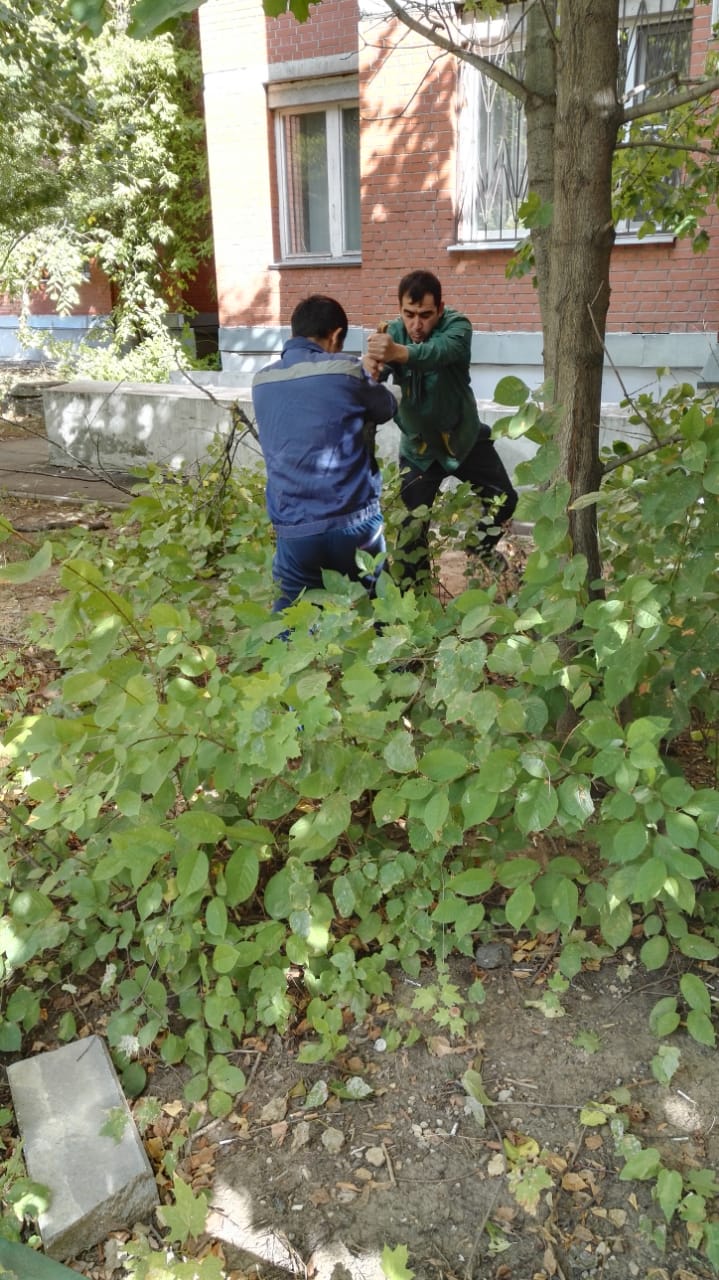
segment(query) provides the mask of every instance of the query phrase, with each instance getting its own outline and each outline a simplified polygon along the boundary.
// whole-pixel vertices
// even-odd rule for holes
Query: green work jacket
[[[427,470],[436,460],[448,473],[455,471],[480,438],[489,437],[490,429],[480,421],[475,397],[470,384],[472,326],[467,317],[447,307],[426,342],[412,343],[400,317],[390,322],[387,331],[394,341],[407,347],[409,354],[408,363],[389,365],[395,383],[402,388],[402,400],[394,419],[402,432],[400,455],[420,470]]]

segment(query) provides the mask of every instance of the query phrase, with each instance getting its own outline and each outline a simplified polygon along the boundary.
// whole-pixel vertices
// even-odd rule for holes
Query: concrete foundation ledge
[[[154,464],[185,473],[208,461],[213,441],[228,434],[231,424],[230,408],[236,404],[254,422],[250,388],[245,385],[233,385],[229,373],[192,373],[192,379],[159,384],[74,381],[44,390],[43,397],[46,428],[50,449],[49,461],[52,466],[84,465],[107,472],[123,471]],[[605,446],[620,438],[634,448],[645,441],[648,433],[627,423],[628,413],[617,404],[604,404],[600,421],[600,445]],[[499,439],[497,449],[511,475],[519,462],[533,455],[534,446],[524,438],[515,439]],[[378,452],[385,461],[397,461],[399,450],[399,430],[393,422],[380,425],[377,437]],[[248,435],[240,444],[234,457],[237,467],[263,465],[258,442]],[[491,426],[500,418],[511,415],[511,410],[490,400],[477,399],[480,418]]]
[[[48,389],[43,394],[45,424],[50,448],[49,461],[52,466],[84,465],[107,471],[125,471],[153,463],[178,471],[185,471],[207,461],[212,443],[218,436],[225,437],[231,428],[231,407],[236,403],[252,419],[251,399],[248,389],[204,388],[186,383],[181,385],[84,381],[73,381]],[[240,444],[236,457],[237,465],[255,465],[262,460],[257,443],[250,438]]]

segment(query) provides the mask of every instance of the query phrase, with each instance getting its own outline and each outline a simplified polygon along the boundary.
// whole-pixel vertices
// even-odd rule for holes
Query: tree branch
[[[663,94],[631,107],[623,108],[620,119],[620,126],[635,120],[670,111],[681,106],[699,101],[703,98],[708,97],[719,91],[719,76],[713,76],[677,92]],[[389,0],[384,1],[389,4]]]
[[[454,40],[442,34],[439,28],[430,23],[426,24],[413,17],[395,0],[383,0],[387,7],[397,20],[432,44],[468,63],[526,105],[534,97],[528,91],[526,86],[503,68],[495,64],[491,60],[473,52],[469,48],[463,47]]]
[[[698,145],[694,146],[690,144],[680,143],[661,142],[656,140],[639,140],[617,143],[615,150],[632,149],[640,149],[644,148],[654,150],[663,149],[701,155],[710,158],[719,157],[719,149],[705,147]]]
[[[601,474],[603,478],[617,468],[672,444],[681,442],[682,438],[681,434],[677,433],[661,440],[656,439],[618,458],[609,461],[601,465]]]

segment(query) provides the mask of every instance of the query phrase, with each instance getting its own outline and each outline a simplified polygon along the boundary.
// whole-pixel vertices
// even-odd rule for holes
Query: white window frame
[[[498,233],[481,233],[481,228],[475,228],[468,212],[465,193],[474,183],[476,167],[479,161],[479,115],[480,73],[468,63],[463,63],[460,69],[460,108],[458,126],[458,163],[457,186],[458,208],[457,247],[462,249],[503,247],[514,244],[523,232],[520,223],[504,228]],[[510,52],[518,48],[516,40],[512,38],[516,25],[515,17],[519,6],[506,7],[502,17],[473,21],[472,28],[475,46],[481,51],[496,51],[503,43]],[[465,175],[469,175],[469,182],[465,184]]]
[[[472,225],[465,193],[471,189],[475,180],[476,166],[479,162],[479,116],[480,73],[468,63],[463,63],[460,69],[460,106],[458,126],[457,203],[457,243],[449,248],[458,251],[504,248],[517,242],[527,232],[521,223],[504,228],[499,233],[488,231],[483,235],[481,229]],[[519,47],[511,41],[516,28],[516,16],[519,6],[507,6],[502,17],[473,23],[472,30],[475,48],[496,50],[504,43],[509,50]],[[636,41],[636,32],[640,26],[654,26],[672,17],[662,10],[661,0],[624,0],[620,21],[622,26],[633,28],[632,40]],[[636,242],[636,224],[624,224],[617,238]],[[659,232],[652,236],[645,237],[642,243],[672,240],[671,232]],[[635,74],[640,70],[638,58],[627,60]],[[713,0],[715,20],[719,19],[719,0]],[[628,85],[629,90],[636,87],[636,81]],[[508,209],[512,203],[506,199]]]
[[[352,264],[360,263],[360,250],[344,250],[344,185],[342,131],[342,111],[350,107],[359,107],[357,77],[327,77],[312,81],[268,85],[268,103],[274,115],[279,211],[281,261],[283,265],[307,265],[326,262]],[[329,253],[292,253],[289,220],[287,157],[285,147],[284,117],[318,111],[324,112],[326,123],[327,161],[328,175]]]
[[[669,26],[675,16],[673,11],[666,12],[660,8],[645,7],[640,0],[624,0],[624,10],[621,16],[623,25],[629,32],[629,42],[627,52],[627,80],[624,87],[623,101],[629,105],[638,100],[644,88],[643,79],[646,72],[646,48],[640,43],[640,35],[651,28],[656,28],[663,24]],[[640,219],[620,222],[616,227],[616,239],[618,243],[637,243],[637,232],[642,224]],[[649,236],[644,237],[641,243],[671,242],[674,238],[673,232],[660,230]],[[687,9],[683,18],[691,24],[693,9]]]

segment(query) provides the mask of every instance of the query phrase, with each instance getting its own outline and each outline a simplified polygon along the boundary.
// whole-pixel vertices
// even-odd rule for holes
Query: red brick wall
[[[309,19],[304,23],[300,23],[289,13],[278,18],[266,19],[267,51],[268,62],[274,63],[346,53],[357,48],[357,34],[358,12],[356,0],[331,0],[330,3],[311,5]]]
[[[70,314],[75,315],[108,315],[112,306],[110,288],[105,277],[94,265],[90,273],[90,279],[81,287],[79,301]],[[37,316],[56,314],[55,304],[43,291],[33,295],[30,305],[30,313]],[[0,315],[20,315],[20,305],[5,298],[0,298]]]
[[[220,321],[225,326],[287,323],[295,302],[312,290],[332,293],[344,303],[353,324],[372,325],[396,313],[398,280],[406,270],[425,266],[441,277],[447,302],[467,312],[478,331],[538,331],[540,324],[537,296],[529,280],[509,281],[504,277],[509,251],[447,252],[455,240],[456,74],[452,60],[391,21],[382,29],[374,17],[358,34],[356,0],[335,0],[313,9],[308,23],[299,25],[291,15],[265,20],[256,0],[226,0],[200,9],[205,70],[223,68],[229,91],[237,67],[244,82],[253,59],[257,65],[359,51],[362,184],[362,266],[319,266],[268,270],[279,254],[274,144],[270,117],[259,73],[243,114],[236,100],[226,100],[223,111],[208,109]],[[719,216],[715,211],[707,227],[716,239],[709,254],[695,257],[688,243],[618,245],[612,255],[610,332],[716,331],[719,326]],[[709,11],[701,7],[695,15],[694,72],[702,68],[711,31]]]

